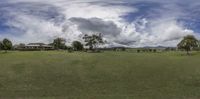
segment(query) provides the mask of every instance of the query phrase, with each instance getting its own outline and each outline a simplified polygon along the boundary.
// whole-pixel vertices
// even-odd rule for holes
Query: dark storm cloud
[[[121,29],[117,27],[117,26],[114,22],[110,21],[105,21],[101,19],[97,18],[91,18],[87,19],[83,18],[70,18],[72,19],[68,19],[72,22],[78,25],[79,30],[83,32],[84,33],[92,32],[95,33],[101,33],[105,35],[113,36],[117,36],[121,33]]]
[[[130,45],[134,45],[136,42],[137,41],[132,41],[134,40],[130,41],[132,40],[122,40],[124,41],[113,41],[118,44],[130,46]]]

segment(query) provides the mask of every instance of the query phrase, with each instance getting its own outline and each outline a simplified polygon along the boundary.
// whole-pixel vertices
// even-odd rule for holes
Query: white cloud
[[[61,37],[65,38],[70,42],[74,40],[79,40],[82,38],[80,36],[86,32],[104,32],[105,38],[112,45],[118,46],[121,45],[136,47],[143,46],[155,46],[159,45],[170,46],[175,46],[180,39],[184,36],[190,34],[197,35],[193,30],[188,29],[181,24],[177,22],[176,18],[183,14],[179,8],[177,8],[173,5],[164,6],[165,8],[172,7],[176,10],[172,11],[162,12],[162,10],[157,10],[162,16],[161,18],[155,19],[139,18],[132,22],[127,22],[122,16],[127,15],[125,14],[141,11],[137,7],[124,5],[122,4],[127,3],[135,3],[132,1],[114,0],[116,1],[108,0],[59,0],[8,0],[5,4],[1,3],[6,7],[1,7],[3,11],[7,11],[7,13],[0,12],[1,13],[6,14],[5,17],[13,17],[6,20],[8,20],[5,24],[11,27],[21,30],[21,33],[12,33],[4,34],[0,35],[0,38],[7,37],[12,39],[16,41],[17,43],[22,42],[43,42],[50,43],[54,37]],[[90,24],[91,26],[84,26],[86,21],[88,22],[97,22],[94,24]],[[77,18],[81,19],[85,21],[73,21],[70,19],[77,19]],[[153,0],[155,1],[160,3],[158,0]],[[116,34],[112,36],[108,36],[112,34]],[[103,27],[101,30],[99,26]],[[5,6],[9,3],[10,5]],[[134,2],[139,2],[138,0]],[[97,20],[93,20],[96,18]],[[107,29],[104,27],[108,27]],[[171,12],[171,14],[168,13]]]

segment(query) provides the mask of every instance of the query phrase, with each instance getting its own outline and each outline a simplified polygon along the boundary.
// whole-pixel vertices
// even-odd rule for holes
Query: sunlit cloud
[[[23,42],[27,43],[32,42],[41,42],[50,43],[54,38],[58,37],[62,37],[66,39],[69,44],[74,40],[81,40],[84,34],[98,33],[102,33],[104,37],[108,44],[105,45],[110,46],[127,46],[131,47],[152,46],[175,46],[180,40],[184,36],[190,34],[195,35],[199,38],[199,31],[196,27],[200,26],[198,23],[198,18],[200,14],[200,10],[196,9],[200,6],[200,2],[196,0],[181,2],[178,0],[174,0],[170,2],[166,1],[154,0],[136,0],[132,1],[128,0],[14,0],[2,1],[0,0],[0,39],[4,38],[8,38],[12,39],[15,43],[19,43]]]

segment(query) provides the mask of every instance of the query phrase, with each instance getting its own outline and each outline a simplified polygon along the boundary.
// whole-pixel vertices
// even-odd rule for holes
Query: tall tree
[[[199,46],[199,43],[197,39],[192,35],[188,35],[186,36],[185,36],[181,42],[176,46],[180,49],[186,50],[185,51],[187,52],[187,55],[189,55],[189,51],[190,51],[194,48]]]
[[[74,41],[72,44],[72,46],[75,51],[79,51],[83,50],[83,44],[80,44],[82,43],[78,41]]]
[[[98,45],[103,44],[104,44],[104,42],[101,34],[97,35],[93,34],[94,35],[87,35],[87,34],[82,38],[85,40],[86,44],[84,45],[89,46],[89,49],[94,51],[98,46]]]
[[[11,50],[12,48],[12,42],[8,39],[5,38],[5,40],[4,38],[1,45],[3,50],[5,50],[6,53],[8,51],[6,50]]]
[[[65,39],[61,38],[56,38],[56,40],[55,38],[53,42],[54,48],[58,50],[59,49],[65,49],[66,47],[65,42],[67,41]]]
[[[3,50],[3,44],[0,40],[0,51]]]

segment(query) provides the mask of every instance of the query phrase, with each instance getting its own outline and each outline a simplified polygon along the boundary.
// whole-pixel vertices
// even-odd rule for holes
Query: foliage
[[[82,38],[84,39],[86,43],[85,46],[89,46],[89,50],[97,50],[95,49],[99,46],[97,45],[104,44],[104,42],[101,34],[97,35],[93,34],[94,35],[87,35],[87,34]]]
[[[66,45],[65,44],[66,40],[62,38],[56,38],[55,40],[54,38],[53,44],[54,48],[58,50],[61,49],[66,49]]]
[[[11,50],[13,46],[12,47],[12,43],[9,39],[5,38],[5,40],[4,38],[2,42],[0,42],[0,49],[5,50],[6,53],[8,51],[6,50]]]
[[[126,51],[126,48],[124,47],[115,47],[114,46],[113,51]]]
[[[3,44],[4,43],[0,42],[0,50],[3,50]]]
[[[68,47],[68,52],[71,53],[73,52],[73,48],[72,47]]]
[[[157,49],[155,49],[147,48],[149,49],[143,48],[139,49],[137,49],[137,53],[146,52],[150,52],[153,53],[151,52],[156,53],[157,51]]]
[[[83,44],[80,44],[82,43],[78,41],[74,41],[72,44],[72,46],[75,51],[79,51],[83,50]]]
[[[188,52],[195,48],[199,46],[199,44],[197,43],[199,43],[197,39],[192,35],[187,35],[189,36],[185,36],[181,42],[176,46],[180,49],[181,49],[185,50],[187,53],[188,54],[190,53]]]
[[[156,52],[158,51],[155,49],[153,49],[154,54]]]

